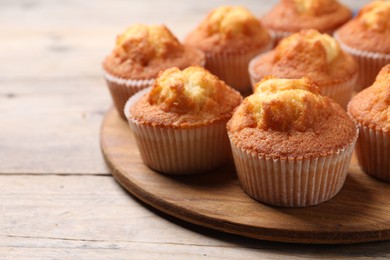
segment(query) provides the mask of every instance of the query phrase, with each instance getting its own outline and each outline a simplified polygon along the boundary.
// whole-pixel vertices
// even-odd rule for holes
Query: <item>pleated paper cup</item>
[[[352,77],[347,78],[343,78],[344,82],[342,82],[331,84],[318,84],[319,89],[321,94],[328,97],[332,99],[342,106],[345,110],[348,103],[352,97],[354,90],[358,77],[357,71]],[[248,67],[249,74],[252,87],[253,91],[258,82],[264,77],[270,74],[259,74],[255,72],[254,68],[259,59],[261,59],[264,54],[260,54],[251,60]],[[311,79],[314,81],[316,79]]]
[[[260,53],[265,52],[272,49],[273,45],[273,40],[268,45],[262,48],[248,53],[226,54],[218,54],[206,53],[206,63],[205,68],[217,76],[222,80],[228,85],[244,94],[250,93],[250,80],[247,68],[249,63],[251,59]]]
[[[125,109],[125,113],[134,136],[143,161],[147,166],[159,172],[167,174],[181,175],[203,173],[214,170],[222,166],[231,159],[231,151],[226,130],[226,126],[228,119],[214,122],[204,126],[184,128],[179,128],[159,126],[155,126],[149,123],[139,122],[131,117],[130,108],[137,100],[147,93],[151,89],[146,89],[131,97],[126,104]]]
[[[271,158],[246,151],[238,147],[231,141],[231,144],[236,171],[243,190],[251,197],[263,203],[275,206],[288,207],[305,207],[319,204],[332,198],[338,193],[344,184],[349,167],[356,140],[356,137],[351,144],[337,151],[326,156],[322,156],[308,159],[302,158]]]
[[[248,71],[250,79],[251,87],[252,87],[252,91],[254,91],[256,84],[264,77],[269,75],[267,74],[260,74],[255,72],[255,65],[258,61],[258,60],[262,58],[266,53],[261,53],[263,54],[260,54],[251,59],[251,60],[248,65]]]
[[[318,84],[321,94],[328,97],[332,99],[342,106],[345,110],[346,109],[349,102],[351,100],[358,77],[358,73],[355,73],[352,77],[344,79],[347,81],[345,81],[340,83],[330,84],[324,85]]]
[[[390,54],[386,54],[371,52],[360,50],[350,47],[341,41],[336,32],[334,36],[339,43],[342,49],[346,52],[353,56],[357,62],[359,67],[358,74],[359,74],[355,88],[356,91],[360,91],[365,88],[371,86],[375,80],[377,75],[381,69],[381,68],[390,63]]]
[[[390,131],[384,131],[381,129],[376,129],[373,127],[366,126],[358,122],[359,132],[359,136],[356,147],[356,152],[358,159],[358,161],[364,172],[376,178],[380,179],[384,181],[390,182]]]
[[[135,80],[119,78],[105,71],[104,72],[104,77],[106,81],[108,87],[115,107],[119,114],[123,119],[126,119],[124,112],[124,107],[128,99],[136,93],[152,85],[153,85],[155,79]]]

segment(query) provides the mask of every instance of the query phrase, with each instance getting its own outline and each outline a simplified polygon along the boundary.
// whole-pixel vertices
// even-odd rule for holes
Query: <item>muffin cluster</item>
[[[366,173],[381,180],[390,181],[390,63],[390,7],[387,1],[375,1],[362,8],[356,17],[351,20],[352,12],[336,0],[282,0],[260,19],[242,6],[222,6],[213,10],[180,42],[165,25],[133,25],[118,36],[113,51],[103,60],[103,72],[118,114],[128,122],[144,164],[160,173],[170,175],[209,174],[229,163],[233,163],[243,191],[260,202],[274,206],[291,207],[313,206],[333,198],[343,188],[355,146],[359,164]],[[366,88],[350,101],[355,91]]]
[[[283,38],[293,33],[297,33],[301,30],[314,29],[324,33],[332,34],[336,29],[351,19],[352,13],[350,9],[340,3],[336,0],[282,0],[261,18],[266,28],[272,31],[277,41],[279,41]]]

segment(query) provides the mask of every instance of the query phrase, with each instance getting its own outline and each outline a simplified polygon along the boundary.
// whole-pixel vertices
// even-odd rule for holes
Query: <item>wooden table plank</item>
[[[102,77],[95,78],[59,80],[50,79],[13,81],[6,82],[0,89],[0,174],[21,174],[25,173],[34,174],[108,174],[109,172],[102,158],[99,143],[99,135],[102,118],[105,112],[110,106],[111,101]]]
[[[254,259],[260,256],[265,258],[280,259],[293,255],[297,258],[314,257],[329,257],[342,256],[350,258],[354,256],[390,257],[390,241],[352,245],[329,246],[313,245],[299,245],[283,243],[275,243],[245,238],[197,227],[161,214],[133,199],[109,176],[0,176],[0,256],[19,257],[52,257],[56,256],[79,257],[83,259],[116,259],[132,257],[134,259],[181,259],[189,257],[195,259],[205,256],[215,259]]]
[[[159,24],[164,23],[181,39],[200,22],[210,9],[227,3],[223,0],[213,1],[204,1],[201,5],[196,1],[169,1],[171,2],[153,0],[145,1],[126,1],[122,0],[110,1],[85,1],[81,2],[76,0],[62,1],[42,1],[32,0],[28,2],[18,1],[8,1],[0,3],[0,34],[3,38],[0,42],[0,49],[5,51],[0,51],[0,59],[8,62],[0,62],[0,79],[47,77],[92,76],[100,75],[100,65],[103,58],[110,52],[114,45],[116,35],[120,33],[128,26],[135,23]],[[246,6],[259,15],[269,8],[274,1],[268,1],[261,4],[254,0],[241,1],[235,0],[228,3],[234,5],[240,4]]]
[[[108,1],[79,1],[75,0],[63,1],[38,0],[22,1],[15,1],[9,0],[0,2],[0,33],[1,37],[0,46],[0,60],[5,62],[0,62],[0,79],[48,77],[85,76],[95,76],[100,75],[100,64],[104,56],[108,54],[113,47],[116,35],[121,32],[128,26],[135,23],[160,24],[164,23],[181,39],[203,19],[209,10],[220,5],[241,5],[245,6],[258,16],[269,10],[276,0],[268,1],[245,0],[245,1],[234,0],[227,2],[222,0],[214,1],[203,1],[199,4],[197,0],[185,1],[159,1],[155,0],[143,1],[128,1],[124,0]],[[356,1],[349,0],[344,2],[355,8],[366,2],[362,0]]]
[[[269,1],[245,0],[186,1],[128,0],[101,1],[3,0],[0,4],[0,234],[0,258],[13,259],[61,259],[65,258],[92,259],[198,259],[204,257],[215,259],[268,259],[338,257],[350,258],[358,256],[383,258],[390,257],[390,241],[346,246],[327,246],[283,244],[249,239],[209,230],[174,219],[147,207],[131,197],[114,181],[104,163],[100,152],[98,135],[103,114],[110,107],[111,101],[101,76],[101,61],[113,46],[116,35],[132,23],[165,24],[181,39],[202,19],[211,8],[224,4],[243,5],[259,15],[269,9],[277,0]],[[355,8],[368,1],[343,1]]]

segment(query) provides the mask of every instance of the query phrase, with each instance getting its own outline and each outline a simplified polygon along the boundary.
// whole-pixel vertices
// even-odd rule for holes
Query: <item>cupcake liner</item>
[[[358,73],[356,73],[349,79],[348,79],[344,82],[340,83],[323,85],[319,84],[319,88],[322,95],[326,96],[332,99],[342,106],[345,110],[346,109],[349,102],[351,100],[358,77]]]
[[[255,65],[259,59],[261,59],[263,55],[267,54],[265,53],[263,53],[258,55],[251,60],[248,65],[248,71],[250,79],[250,81],[253,92],[256,85],[263,77],[267,76],[269,75],[262,75],[256,74],[254,69],[255,67]]]
[[[151,168],[162,173],[180,175],[203,173],[213,170],[224,165],[231,157],[231,152],[226,130],[226,124],[228,120],[218,121],[205,126],[179,129],[152,125],[139,122],[131,118],[130,112],[130,108],[134,103],[137,100],[150,89],[146,89],[130,98],[125,107],[125,112],[131,129],[133,133],[141,156],[145,164]]]
[[[358,122],[359,132],[359,137],[356,146],[356,152],[358,159],[359,164],[366,173],[377,178],[385,181],[390,182],[390,132],[386,132],[381,130],[366,126]]]
[[[321,94],[328,97],[332,99],[342,106],[346,110],[347,105],[351,98],[358,78],[358,73],[356,73],[349,79],[342,79],[346,81],[339,83],[322,85],[318,84]],[[268,74],[261,75],[255,73],[254,68],[257,61],[262,58],[262,53],[251,60],[248,67],[252,89],[254,90],[255,85],[264,77],[270,75]],[[316,79],[311,79],[314,80]]]
[[[370,86],[374,82],[377,75],[381,69],[381,68],[390,63],[390,54],[384,54],[372,52],[365,51],[352,48],[343,43],[335,32],[334,37],[339,43],[342,49],[348,53],[353,56],[358,63],[359,67],[359,75],[355,86],[355,90],[358,91]]]
[[[248,53],[226,54],[206,54],[206,63],[205,68],[226,82],[226,84],[245,94],[245,93],[250,91],[250,81],[247,69],[249,61],[258,54],[272,49],[273,45],[272,40],[269,44],[261,49],[253,51]]]
[[[150,86],[154,83],[154,79],[138,80],[125,79],[113,76],[104,70],[104,77],[105,79],[114,103],[115,107],[119,114],[123,119],[127,119],[126,118],[123,111],[125,104],[130,97],[141,90],[146,88]]]
[[[275,206],[290,207],[304,207],[319,204],[332,198],[339,192],[343,185],[348,171],[356,140],[356,137],[354,141],[342,149],[328,155],[308,159],[304,158],[271,158],[253,153],[248,152],[238,147],[231,141],[232,151],[237,173],[243,190],[249,195],[258,201]]]

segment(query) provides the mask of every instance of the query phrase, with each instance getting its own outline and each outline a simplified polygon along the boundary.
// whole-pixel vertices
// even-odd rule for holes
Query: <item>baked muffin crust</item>
[[[160,126],[178,128],[193,127],[205,125],[217,121],[229,119],[231,116],[235,107],[239,105],[242,99],[241,95],[202,67],[192,66],[181,71],[177,68],[170,68],[160,73],[150,93],[144,96],[132,106],[130,112],[132,118],[139,122]]]
[[[347,79],[352,78],[356,73],[358,68],[356,63],[351,56],[345,53],[340,47],[336,40],[326,34],[321,34],[315,30],[306,30],[292,35],[282,40],[278,46],[274,50],[263,55],[257,60],[253,67],[255,74],[262,75],[272,75],[285,78],[300,78],[306,76],[313,80],[317,83],[322,85],[333,84],[343,82]]]
[[[390,63],[381,70],[372,86],[365,89],[357,94],[351,101],[348,106],[348,111],[357,121],[365,126],[376,129],[381,130],[385,132],[390,132]]]
[[[274,158],[310,158],[333,153],[351,143],[357,134],[356,127],[353,121],[348,115],[338,104],[326,97],[320,95],[317,87],[313,82],[306,78],[294,80],[288,79],[278,79],[269,77],[259,82],[253,95],[246,98],[236,110],[227,127],[230,138],[235,145],[244,150],[253,152],[257,154]]]
[[[103,66],[105,70],[115,76],[127,79],[148,79],[155,78],[160,70],[175,66],[182,68],[188,67],[193,64],[195,65],[200,64],[204,57],[200,52],[193,48],[182,45],[166,26],[162,25],[148,25],[136,24],[126,29],[125,32],[118,36],[116,41],[116,45],[111,54],[104,59]]]
[[[198,27],[187,36],[185,41],[188,45],[196,47],[207,53],[209,52],[214,53],[239,53],[246,52],[266,46],[270,43],[271,39],[270,35],[260,22],[250,11],[243,7],[239,6],[222,6],[211,11]]]
[[[342,27],[337,31],[337,35],[343,43],[353,48],[370,52],[375,52],[385,54],[390,54],[390,1],[373,1],[361,9],[356,17]]]
[[[334,30],[349,20],[352,16],[352,12],[346,7],[335,0],[282,0],[267,13],[263,16],[262,21],[266,27],[275,30],[287,32],[297,32],[303,29],[309,29],[313,28],[323,32],[329,32]]]

